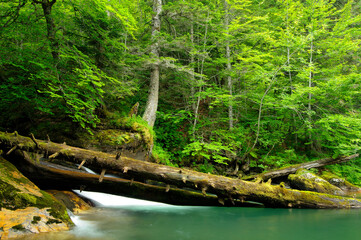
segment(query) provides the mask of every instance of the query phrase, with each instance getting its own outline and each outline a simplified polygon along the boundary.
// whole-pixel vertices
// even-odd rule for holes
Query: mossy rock
[[[334,195],[341,195],[342,197],[346,193],[339,188],[329,183],[329,182],[314,174],[310,171],[305,169],[300,169],[294,174],[289,174],[288,179],[292,188],[300,189],[301,190],[312,191],[322,193],[326,193]]]
[[[105,149],[109,151],[115,150],[117,148],[131,148],[136,149],[140,147],[143,147],[144,143],[140,134],[138,133],[133,133],[117,129],[107,129],[96,132],[94,135],[94,139],[96,144],[100,147]]]
[[[140,160],[148,160],[149,145],[144,139],[143,135],[139,132],[134,132],[129,130],[117,129],[99,129],[95,131],[94,130],[93,135],[88,134],[80,136],[79,139],[78,146],[83,148],[110,153],[111,154],[121,154],[121,156],[128,157]]]
[[[327,171],[323,171],[321,177],[326,180],[333,185],[337,186],[338,187],[344,191],[351,192],[359,192],[361,189],[359,186],[354,185],[343,178],[340,177],[332,173]]]
[[[51,135],[50,139],[55,142],[65,142],[72,146],[78,147],[115,154],[120,153],[124,156],[140,160],[149,160],[150,158],[149,153],[152,153],[154,142],[154,136],[155,134],[153,130],[141,117],[137,116],[128,117],[122,116],[117,113],[113,113],[107,112],[106,118],[102,119],[102,123],[98,125],[96,129],[91,132],[79,129],[73,132],[73,134],[68,135]],[[41,133],[40,136],[45,137]]]
[[[52,229],[65,230],[74,224],[69,217],[65,206],[49,194],[41,190],[34,184],[17,170],[15,166],[0,156],[0,226],[3,230],[1,234],[4,238],[15,231],[23,233],[40,232],[52,231]],[[56,220],[57,223],[52,224],[46,227],[46,222],[51,219]],[[42,220],[37,221],[39,216]]]
[[[67,208],[68,209],[74,213],[78,213],[82,211],[89,210],[92,206],[92,204],[87,202],[75,193],[71,191],[48,190],[47,192],[54,196],[57,199],[64,204]]]
[[[149,150],[148,146],[144,140],[141,134],[137,132],[130,132],[122,130],[116,129],[106,129],[96,132],[94,135],[95,142],[94,143],[94,147],[98,150],[109,153],[116,154],[120,153],[122,157],[123,156],[132,158],[140,160],[147,160],[147,154]]]
[[[140,134],[145,144],[147,149],[152,149],[152,148],[154,144],[154,138],[155,134],[153,129],[149,126],[147,122],[140,117],[139,116],[127,117],[116,117],[116,115],[112,116],[110,122],[109,128],[119,129],[124,130],[129,132],[138,133]]]

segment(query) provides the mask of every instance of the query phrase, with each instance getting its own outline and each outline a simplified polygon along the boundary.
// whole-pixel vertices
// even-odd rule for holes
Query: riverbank
[[[361,210],[344,210],[288,209],[208,207],[162,206],[109,206],[105,207],[97,207],[89,211],[77,215],[74,221],[77,226],[66,232],[39,234],[32,236],[31,240],[68,240],[156,240],[160,239],[175,240],[206,240],[235,239],[240,238],[250,240],[290,240],[318,239],[337,240],[341,239],[350,240],[356,239],[359,234],[359,225],[361,214]],[[23,240],[29,240],[29,238],[19,238]]]
[[[19,172],[15,166],[0,156],[0,205],[1,209],[0,214],[0,239],[17,238],[24,235],[47,232],[65,231],[70,229],[74,224],[69,216],[67,209],[76,212],[90,208],[86,203],[75,194],[70,192],[51,191],[47,192],[41,190],[27,178]]]

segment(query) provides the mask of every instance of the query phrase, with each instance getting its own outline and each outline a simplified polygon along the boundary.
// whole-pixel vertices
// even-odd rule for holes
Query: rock
[[[10,210],[3,208],[0,212],[0,239],[14,238],[19,237],[23,235],[34,233],[48,232],[53,231],[59,231],[68,230],[69,226],[64,222],[60,220],[53,217],[49,212],[50,208],[45,208],[41,209],[34,207],[28,207],[24,209]]]
[[[146,155],[148,151],[148,147],[141,133],[137,132],[133,133],[117,129],[105,129],[94,133],[95,142],[94,146],[99,150],[109,153],[116,154],[119,152],[121,156],[128,157],[140,160],[146,160]]]
[[[145,135],[141,132],[127,130],[115,129],[97,129],[91,136],[87,135],[80,137],[77,143],[79,147],[86,148],[91,150],[100,151],[117,155],[118,154],[124,157],[128,157],[140,160],[148,160],[148,153],[151,146],[153,140],[148,140],[150,134]],[[147,138],[143,136],[148,136]]]
[[[71,191],[48,190],[47,192],[54,196],[55,198],[64,204],[67,208],[75,214],[80,212],[82,211],[89,210],[92,206],[92,204],[87,202],[75,193]]]
[[[297,174],[291,174],[287,177],[290,182],[291,187],[294,188],[302,190],[311,191],[322,193],[326,193],[334,195],[341,195],[342,197],[346,193],[339,188],[329,183],[329,182],[314,174],[310,171],[305,169],[300,169],[295,173]]]
[[[41,190],[18,171],[15,166],[1,157],[0,158],[0,239],[4,239],[16,237],[26,234],[33,233],[68,230],[73,224],[69,217],[65,206],[49,194]]]
[[[360,192],[361,190],[361,188],[357,186],[338,176],[327,171],[324,171],[321,176],[330,183],[338,187],[344,191],[347,192]]]

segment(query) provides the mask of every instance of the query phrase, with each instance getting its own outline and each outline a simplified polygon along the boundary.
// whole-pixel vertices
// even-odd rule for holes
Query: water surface
[[[82,240],[86,239],[103,240],[185,240],[189,239],[202,240],[222,240],[233,239],[256,240],[336,240],[360,239],[361,233],[361,210],[323,210],[289,209],[243,208],[209,207],[182,207],[166,205],[139,205],[137,206],[117,206],[99,207],[75,217],[74,222],[78,225],[69,232],[40,234],[27,239]]]

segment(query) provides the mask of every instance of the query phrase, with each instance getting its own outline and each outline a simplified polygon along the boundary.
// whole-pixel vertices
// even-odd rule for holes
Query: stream
[[[30,236],[20,239],[47,240],[83,240],[88,239],[93,240],[185,240],[189,239],[200,240],[236,239],[253,240],[321,240],[360,239],[361,231],[361,210],[326,210],[292,209],[248,208],[204,207],[191,207],[175,206],[114,196],[105,194],[88,192],[83,194],[100,203],[100,206],[72,217],[76,226],[69,232],[47,233]]]

